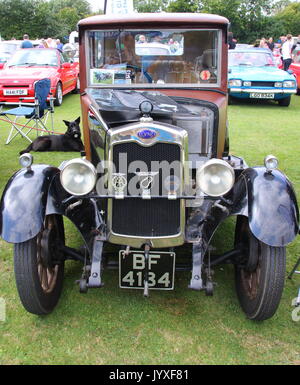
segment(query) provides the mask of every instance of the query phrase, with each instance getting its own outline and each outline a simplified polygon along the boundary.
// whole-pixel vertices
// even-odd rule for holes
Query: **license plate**
[[[274,99],[274,93],[250,93],[250,98],[256,98],[261,99],[259,98],[266,99]]]
[[[169,290],[173,290],[174,286],[175,257],[175,253],[171,252],[160,252],[154,251],[149,253],[148,268],[148,279],[149,289]],[[144,288],[144,279],[145,257],[144,252],[138,251],[131,251],[128,253],[122,249],[119,253],[119,285],[121,288],[142,289]]]
[[[8,96],[15,95],[17,96],[22,95],[26,95],[28,94],[28,90],[26,89],[4,89],[4,95]]]

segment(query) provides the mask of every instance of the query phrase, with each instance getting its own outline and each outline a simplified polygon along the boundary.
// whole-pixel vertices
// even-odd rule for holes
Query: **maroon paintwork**
[[[165,89],[159,88],[159,91],[168,95],[175,95],[185,97],[191,97],[197,99],[206,100],[215,103],[219,109],[219,119],[217,157],[222,157],[225,142],[226,132],[227,106],[227,75],[228,57],[227,30],[229,22],[226,18],[220,16],[207,14],[176,13],[159,13],[155,14],[134,14],[118,16],[104,15],[90,17],[82,20],[78,23],[79,31],[79,44],[80,64],[81,68],[80,75],[81,93],[82,91],[81,101],[84,132],[84,138],[87,157],[90,160],[90,142],[88,124],[88,112],[91,101],[89,97],[84,91],[87,86],[86,55],[84,33],[87,29],[100,30],[125,28],[129,29],[140,28],[155,28],[166,29],[171,28],[192,29],[196,28],[200,29],[211,28],[222,29],[221,78],[220,87],[210,87],[209,83],[206,88],[182,88]]]

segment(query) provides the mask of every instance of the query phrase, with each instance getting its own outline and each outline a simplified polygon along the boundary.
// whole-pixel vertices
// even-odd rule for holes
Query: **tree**
[[[176,0],[178,1],[173,1],[168,5],[167,10],[169,12],[197,12],[199,9],[199,2],[198,2],[191,0]]]
[[[300,3],[296,2],[290,4],[281,11],[276,14],[274,18],[278,24],[280,22],[283,27],[284,33],[290,33],[294,35],[296,35],[300,34]]]
[[[138,11],[140,13],[145,13],[149,12],[150,13],[154,13],[159,12],[165,10],[166,6],[166,2],[165,2],[162,0],[134,0],[134,9]]]
[[[35,17],[35,11],[38,1],[34,0],[0,0],[0,10],[1,28],[0,32],[2,37],[6,39],[10,39],[13,37],[21,39],[24,33],[31,33],[31,25],[34,21]]]

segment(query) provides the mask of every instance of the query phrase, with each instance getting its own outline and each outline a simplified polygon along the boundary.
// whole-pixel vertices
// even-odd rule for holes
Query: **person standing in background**
[[[62,52],[63,48],[63,44],[61,43],[60,39],[57,39],[56,42],[56,48],[60,51]]]
[[[271,36],[268,40],[267,44],[269,49],[270,49],[272,52],[274,48],[274,44],[273,39]]]
[[[23,41],[21,45],[21,48],[33,48],[33,44],[32,43],[29,39],[29,38],[28,34],[24,34],[23,37]]]
[[[292,48],[292,35],[288,33],[286,41],[283,43],[282,47],[282,51],[283,67],[284,71],[286,71],[288,70],[290,65],[292,62],[292,54],[291,56]]]

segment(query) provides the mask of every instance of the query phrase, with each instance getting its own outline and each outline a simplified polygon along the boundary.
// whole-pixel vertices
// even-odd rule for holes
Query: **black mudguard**
[[[17,172],[11,177],[6,186],[1,199],[0,225],[1,237],[6,241],[12,243],[19,243],[24,242],[36,236],[42,228],[46,210],[48,190],[53,177],[59,172],[59,169],[48,165],[33,165],[31,170],[22,169]]]
[[[231,191],[220,202],[223,207],[222,211],[213,201],[209,201],[202,207],[200,212],[192,215],[187,224],[187,238],[191,240],[194,237],[200,236],[204,242],[206,249],[210,243],[213,236],[218,227],[227,217],[232,216],[240,215],[248,217],[250,229],[256,238],[266,244],[276,247],[282,247],[294,240],[298,233],[299,229],[299,213],[295,193],[291,183],[284,174],[277,170],[267,173],[265,167],[255,167],[246,169],[239,174]],[[198,227],[201,223],[201,229]]]
[[[264,167],[247,168],[242,174],[246,185],[248,205],[248,216],[250,229],[256,238],[270,246],[279,247],[285,246],[295,238],[299,231],[299,212],[295,193],[291,183],[283,173],[277,170],[268,173]]]

